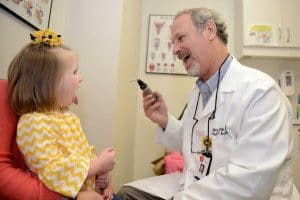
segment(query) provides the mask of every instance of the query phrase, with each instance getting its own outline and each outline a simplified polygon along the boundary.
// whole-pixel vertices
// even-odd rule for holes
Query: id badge
[[[204,177],[209,174],[210,169],[212,160],[212,153],[209,151],[205,152],[204,152],[200,154],[199,159],[200,163],[199,168],[199,178],[200,180],[203,176]]]

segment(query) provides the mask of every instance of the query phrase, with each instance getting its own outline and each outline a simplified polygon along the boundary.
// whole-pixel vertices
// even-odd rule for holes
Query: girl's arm
[[[114,149],[111,147],[106,147],[97,158],[91,161],[90,168],[89,167],[88,177],[91,177],[97,175],[101,175],[113,170],[115,162],[116,162],[115,153]]]

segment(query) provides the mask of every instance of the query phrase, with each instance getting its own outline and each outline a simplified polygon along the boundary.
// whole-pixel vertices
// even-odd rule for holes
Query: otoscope
[[[137,82],[140,87],[140,88],[146,95],[151,94],[152,94],[152,95],[156,101],[157,99],[157,97],[148,86],[147,84],[140,79],[137,79]]]

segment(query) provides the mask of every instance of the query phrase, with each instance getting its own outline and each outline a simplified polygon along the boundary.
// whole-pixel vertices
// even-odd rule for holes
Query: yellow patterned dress
[[[91,160],[96,158],[95,148],[89,145],[81,128],[80,121],[75,115],[69,112],[59,113],[60,112],[44,113],[33,113],[22,115],[18,123],[17,132],[17,143],[23,155],[27,165],[32,172],[36,173],[41,181],[49,188],[65,196],[74,198],[78,193],[79,191],[95,189],[95,178],[91,178],[87,179],[87,176]]]

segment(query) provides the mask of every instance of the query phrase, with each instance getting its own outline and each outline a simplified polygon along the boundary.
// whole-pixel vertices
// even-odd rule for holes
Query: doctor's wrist
[[[163,130],[164,132],[166,130],[168,122],[168,115],[166,118],[162,119],[162,121],[158,123],[158,127],[159,125]]]

